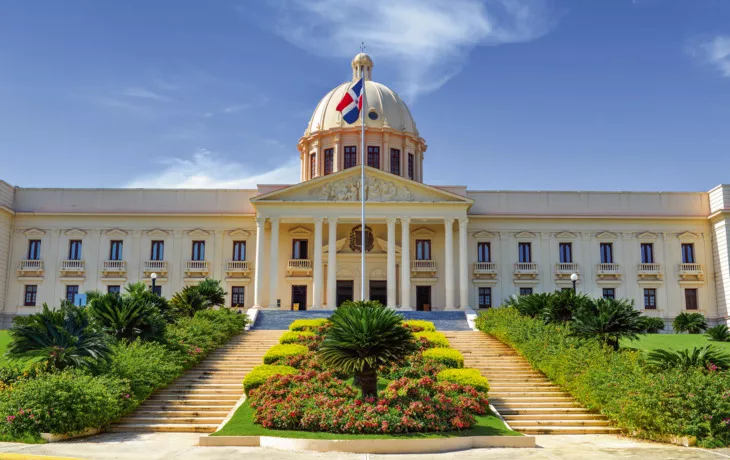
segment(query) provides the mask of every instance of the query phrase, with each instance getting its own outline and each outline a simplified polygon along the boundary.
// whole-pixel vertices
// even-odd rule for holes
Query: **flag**
[[[362,108],[362,96],[364,80],[361,78],[358,82],[351,86],[335,109],[341,113],[343,118],[348,124],[352,124],[358,119],[360,111]]]

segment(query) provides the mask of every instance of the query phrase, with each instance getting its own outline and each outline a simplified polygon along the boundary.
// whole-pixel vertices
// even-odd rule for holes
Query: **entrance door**
[[[387,281],[381,280],[370,280],[370,294],[369,298],[373,301],[379,301],[382,305],[387,305]]]
[[[416,286],[416,303],[417,311],[431,311],[431,286]]]
[[[291,310],[307,310],[307,285],[293,285],[291,291],[292,305]]]
[[[337,280],[337,286],[336,301],[337,308],[346,301],[352,301],[354,293],[354,280]]]

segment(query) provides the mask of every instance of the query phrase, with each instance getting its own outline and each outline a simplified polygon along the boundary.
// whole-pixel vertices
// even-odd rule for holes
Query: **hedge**
[[[264,364],[272,364],[283,358],[286,358],[294,356],[298,356],[307,354],[309,350],[306,346],[295,344],[280,344],[272,347],[267,351],[263,358]]]
[[[423,351],[422,356],[427,361],[433,361],[444,365],[450,368],[463,368],[464,364],[464,356],[457,350],[449,348],[432,348]]]
[[[408,320],[403,322],[403,325],[409,328],[414,332],[435,332],[436,328],[433,322],[422,320]]]
[[[533,365],[587,408],[599,411],[620,427],[639,437],[662,440],[669,436],[695,436],[699,444],[706,447],[730,444],[730,433],[726,420],[730,421],[730,372],[710,371],[703,369],[652,371],[645,367],[642,352],[625,350],[617,352],[602,347],[597,340],[585,340],[570,336],[569,325],[545,325],[543,321],[522,316],[513,308],[491,309],[479,316],[476,323],[479,329],[492,335],[516,349]]]
[[[447,369],[440,371],[437,375],[437,380],[471,386],[478,391],[487,393],[489,389],[489,384],[487,379],[483,377],[478,369],[466,368],[468,369]]]
[[[303,338],[314,337],[317,335],[313,332],[307,331],[291,331],[285,333],[280,337],[279,342],[281,344],[296,344],[301,342]]]
[[[271,377],[275,375],[286,375],[299,373],[297,369],[293,367],[284,365],[261,365],[253,368],[245,377],[243,381],[244,393],[249,396],[250,391],[262,385]]]
[[[432,347],[445,348],[449,348],[449,344],[448,340],[445,335],[439,332],[416,332],[413,334],[417,339],[424,338],[429,342]]]
[[[293,321],[290,325],[289,328],[290,331],[310,331],[318,328],[323,326],[327,324],[329,320],[326,318],[321,318],[317,319],[301,319]]]

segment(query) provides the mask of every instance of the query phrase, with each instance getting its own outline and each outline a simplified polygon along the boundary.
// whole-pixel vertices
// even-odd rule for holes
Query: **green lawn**
[[[7,330],[0,330],[0,364],[3,364],[5,361],[4,354],[10,341],[10,337]]]
[[[688,349],[709,345],[714,345],[730,354],[730,342],[716,342],[711,340],[703,334],[648,334],[641,336],[637,341],[623,340],[620,343],[622,348],[635,348],[646,352],[658,349],[671,349],[675,350]]]

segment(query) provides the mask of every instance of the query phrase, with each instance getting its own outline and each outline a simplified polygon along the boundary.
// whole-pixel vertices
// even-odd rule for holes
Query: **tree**
[[[205,300],[209,307],[220,306],[225,305],[225,298],[226,292],[221,286],[220,281],[208,278],[199,283],[196,287],[198,291]]]
[[[542,315],[545,308],[553,295],[552,293],[537,293],[530,295],[518,297],[514,305],[521,314],[526,316],[533,317],[533,318]]]
[[[95,369],[99,364],[108,363],[111,351],[107,336],[92,325],[87,310],[63,301],[59,309],[52,312],[44,302],[42,312],[26,316],[15,316],[13,327],[9,331],[11,340],[6,353],[10,359],[22,359],[29,358],[47,363],[49,367],[61,370],[68,367],[81,367]]]
[[[377,397],[377,369],[381,366],[392,364],[417,350],[415,339],[409,329],[403,327],[403,316],[376,302],[360,302],[345,302],[330,318],[331,325],[319,349],[318,353],[324,364],[355,376],[355,380],[359,383],[363,397]]]
[[[572,320],[574,314],[591,305],[593,301],[586,295],[581,293],[577,293],[571,289],[565,289],[567,290],[557,291],[549,295],[548,299],[542,313],[545,323],[565,323]]]
[[[127,289],[123,294],[110,293],[92,298],[88,305],[89,314],[92,318],[104,331],[118,339],[134,339],[138,337],[147,340],[160,338],[164,332],[166,324],[165,318],[160,311],[154,298],[159,297],[147,291],[141,291],[133,286],[131,290]]]
[[[158,309],[165,319],[166,322],[170,323],[174,321],[174,314],[167,300],[163,297],[155,293],[143,282],[129,283],[125,288],[126,294],[138,299],[144,299],[144,301],[154,304]]]
[[[703,347],[695,347],[691,350],[687,349],[677,351],[660,349],[651,351],[648,356],[648,361],[649,366],[657,370],[667,370],[675,368],[686,369],[696,367],[709,368],[724,369],[730,368],[730,355],[721,351],[713,346],[705,346]]]
[[[207,278],[196,286],[187,286],[173,296],[170,303],[178,315],[187,316],[191,317],[198,311],[224,305],[225,301],[225,292],[220,285],[219,281]]]
[[[686,332],[692,334],[699,334],[706,330],[708,326],[704,316],[700,313],[691,313],[683,312],[678,315],[673,322],[673,329],[678,333]]]
[[[583,338],[596,338],[604,344],[610,346],[615,350],[619,349],[620,339],[625,338],[632,340],[637,339],[639,334],[645,333],[641,313],[633,308],[633,302],[622,300],[607,299],[599,298],[587,305],[582,306],[573,316],[572,335]]]

